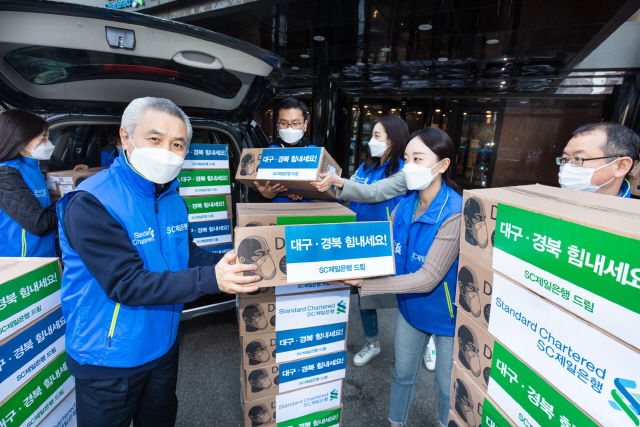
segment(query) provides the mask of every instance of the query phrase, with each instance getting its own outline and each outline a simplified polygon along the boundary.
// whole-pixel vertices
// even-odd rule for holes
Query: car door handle
[[[209,69],[222,69],[224,64],[217,58],[205,53],[196,51],[183,51],[175,54],[172,60],[180,64],[196,68]]]

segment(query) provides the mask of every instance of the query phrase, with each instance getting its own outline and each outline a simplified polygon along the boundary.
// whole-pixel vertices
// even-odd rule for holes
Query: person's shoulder
[[[463,202],[463,197],[451,187],[448,187],[449,193],[449,201],[448,203],[453,211],[456,212],[462,212]]]

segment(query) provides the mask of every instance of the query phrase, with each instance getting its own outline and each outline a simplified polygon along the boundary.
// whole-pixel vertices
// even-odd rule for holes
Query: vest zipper
[[[445,293],[446,295],[448,306],[449,311],[451,319],[451,325],[455,324],[454,323],[454,316],[452,304],[450,295],[447,282],[444,282]]]
[[[158,200],[156,197],[155,202],[155,213],[157,214],[159,213],[158,206]]]
[[[113,314],[109,332],[108,337],[108,347],[112,346],[111,345],[111,340],[113,336],[119,311],[120,303],[117,303]]]
[[[159,224],[158,222],[157,215],[159,212],[158,205],[158,201],[159,197],[163,194],[159,194],[161,195],[157,195],[154,199],[154,203],[156,216],[156,224],[159,229]],[[172,335],[173,316],[172,315],[171,321],[169,337],[169,343],[171,343]],[[165,264],[169,265],[168,264],[165,258]],[[164,254],[162,254],[163,260],[164,258]],[[175,309],[175,305],[171,305],[174,307]]]
[[[27,255],[27,248],[26,235],[26,231],[23,227],[22,232],[22,244],[21,257],[26,257]]]

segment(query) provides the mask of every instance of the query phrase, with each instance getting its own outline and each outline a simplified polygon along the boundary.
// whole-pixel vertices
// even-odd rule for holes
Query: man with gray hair
[[[560,166],[559,179],[560,187],[577,190],[630,198],[630,185],[626,177],[638,156],[640,144],[639,136],[626,126],[610,123],[596,123],[582,126],[575,130],[571,139],[563,150],[563,155],[555,160]]]
[[[148,97],[133,100],[123,113],[120,133],[124,154],[117,157],[112,166],[86,180],[57,203],[60,243],[65,266],[62,278],[62,307],[67,324],[65,332],[68,370],[75,376],[78,426],[96,427],[129,426],[133,419],[134,426],[174,426],[177,410],[176,388],[178,364],[177,330],[183,305],[207,294],[253,292],[259,288],[247,284],[261,279],[256,275],[243,276],[245,271],[257,269],[255,265],[232,264],[236,253],[212,254],[196,246],[190,232],[186,205],[175,190],[179,184],[176,178],[182,166],[192,134],[190,122],[182,110],[169,100]]]

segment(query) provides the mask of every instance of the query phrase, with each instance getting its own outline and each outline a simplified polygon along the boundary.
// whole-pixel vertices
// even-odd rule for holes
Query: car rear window
[[[5,55],[4,59],[23,77],[31,83],[42,85],[88,80],[107,79],[132,79],[170,83],[206,92],[221,98],[230,99],[234,98],[242,86],[240,79],[232,73],[223,69],[213,70],[190,67],[168,60],[105,52],[38,46],[30,46],[14,50]]]

